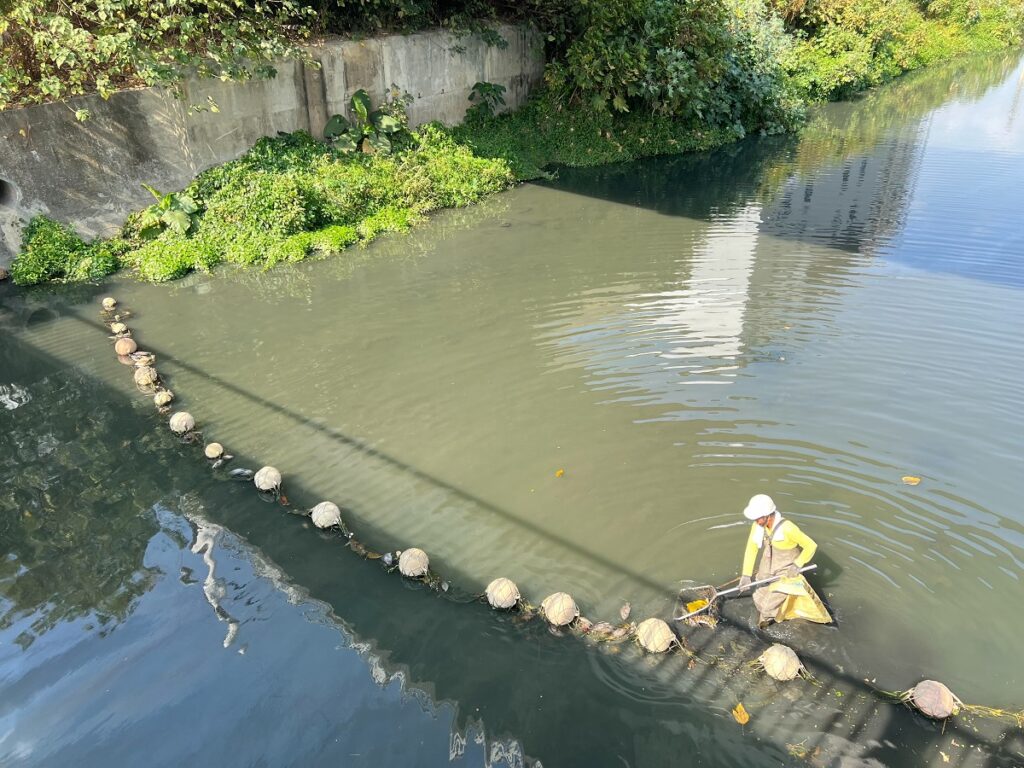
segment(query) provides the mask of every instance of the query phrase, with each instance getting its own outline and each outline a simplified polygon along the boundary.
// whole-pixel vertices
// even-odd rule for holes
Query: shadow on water
[[[186,492],[199,499],[207,517],[247,538],[315,598],[328,603],[348,632],[373,648],[385,669],[439,701],[455,703],[457,730],[485,730],[491,739],[508,737],[546,765],[662,765],[675,760],[694,765],[917,765],[935,761],[955,743],[954,765],[1012,766],[1020,757],[1015,731],[975,733],[971,722],[957,719],[941,727],[879,698],[873,685],[803,650],[798,635],[755,637],[730,610],[717,631],[683,630],[697,662],[682,654],[646,657],[631,645],[597,645],[575,637],[553,637],[538,620],[523,624],[516,615],[493,613],[458,589],[462,573],[444,573],[456,586],[449,594],[433,592],[342,551],[338,535],[316,535],[306,521],[259,502],[249,486],[210,476],[195,448],[185,447],[160,427],[151,408],[82,379],[60,362],[8,335],[3,346],[4,370],[37,398],[29,426],[5,424],[7,484],[15,493],[4,511],[5,540],[12,543],[3,580],[4,626],[31,616],[31,632],[19,634],[22,649],[59,623],[90,617],[112,633],[153,585],[153,574],[142,565],[142,553],[157,529],[148,511],[161,498]],[[774,638],[796,645],[817,682],[780,685],[755,672],[748,664]],[[338,431],[310,424],[339,444],[364,453],[520,525],[529,525],[510,513]],[[727,712],[741,700],[754,715],[745,736]],[[289,494],[300,508],[316,500],[304,488],[288,486]],[[54,443],[60,471],[40,451]],[[345,515],[362,535],[360,509]],[[245,388],[222,381],[241,397],[254,397]],[[282,406],[272,405],[293,420],[307,422]],[[568,542],[583,559],[594,555]],[[59,515],[63,509],[81,509],[79,515]],[[79,318],[95,334],[103,328]]]
[[[835,631],[794,626],[757,636],[738,606],[728,606],[718,631],[681,629],[698,660],[683,655],[644,657],[632,646],[596,645],[578,638],[554,637],[539,623],[490,612],[458,588],[469,579],[456,568],[441,575],[453,580],[454,590],[444,595],[404,581],[344,551],[337,536],[315,535],[306,521],[259,503],[250,487],[210,476],[196,450],[183,447],[160,427],[152,408],[87,380],[67,365],[7,333],[0,345],[1,385],[19,384],[36,399],[29,422],[21,421],[28,403],[0,415],[3,480],[0,518],[6,558],[0,566],[0,632],[13,631],[18,650],[0,657],[0,671],[58,625],[77,622],[109,634],[128,619],[158,578],[142,559],[158,528],[148,511],[162,499],[185,492],[199,499],[207,517],[239,534],[283,568],[290,580],[330,606],[349,633],[373,647],[386,669],[438,701],[455,702],[461,731],[483,722],[490,738],[509,736],[546,765],[937,765],[1019,765],[1024,747],[1019,729],[959,718],[941,727],[879,697],[876,684],[805,648],[807,633]],[[942,77],[930,72],[924,89],[914,77],[850,105],[828,106],[797,139],[757,139],[705,156],[659,159],[620,167],[560,172],[553,188],[680,216],[711,220],[759,201],[758,232],[866,256],[902,223],[920,162],[919,136],[925,114],[951,98],[977,99],[1013,69],[1017,55],[954,63]],[[342,431],[313,422],[302,414],[155,348],[157,356],[297,425],[316,431],[347,452],[354,452],[537,536],[552,539],[574,554],[663,594],[667,612],[675,596],[667,587]],[[70,317],[83,325],[83,334],[104,334],[99,322],[85,319],[95,308],[94,286],[32,294],[24,304],[0,286],[1,324],[32,328]],[[774,639],[797,647],[817,682],[778,685],[752,670],[748,664]],[[358,508],[345,511],[352,526],[371,547],[394,547]],[[742,731],[727,712],[741,700],[754,717]],[[288,486],[289,497],[302,508],[318,500],[304,488]],[[840,567],[821,557],[824,586]],[[423,764],[442,764],[446,755],[427,756]],[[264,713],[265,726],[274,728],[273,713]],[[74,759],[75,743],[67,744],[65,756]],[[18,706],[6,699],[0,712]]]

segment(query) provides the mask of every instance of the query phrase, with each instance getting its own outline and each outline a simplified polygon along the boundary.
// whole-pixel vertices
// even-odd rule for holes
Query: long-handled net
[[[717,599],[719,591],[736,583],[740,580],[737,578],[716,587],[710,584],[696,585],[685,585],[679,589],[677,604],[677,615],[682,616],[681,621],[691,626],[704,626],[712,628],[717,627],[718,619],[719,603]]]

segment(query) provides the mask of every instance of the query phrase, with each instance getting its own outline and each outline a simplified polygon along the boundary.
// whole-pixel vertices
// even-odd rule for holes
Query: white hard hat
[[[759,494],[752,496],[742,514],[749,520],[754,520],[774,514],[777,509],[775,504],[771,497],[765,494]]]

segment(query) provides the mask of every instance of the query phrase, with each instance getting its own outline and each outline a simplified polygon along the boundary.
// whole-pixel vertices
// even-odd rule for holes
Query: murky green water
[[[1024,708],[1017,669],[1024,570],[1024,513],[1020,511],[1024,340],[1024,194],[1024,70],[1017,55],[956,63],[820,112],[801,138],[753,140],[714,154],[560,174],[344,258],[254,275],[220,274],[157,287],[132,283],[26,294],[2,293],[0,353],[0,531],[6,558],[0,568],[0,758],[9,764],[396,765],[923,765],[1017,765],[1024,759],[1022,732],[1004,723],[932,725],[871,695],[868,683],[893,691],[936,676],[969,702]],[[591,619],[613,618],[628,599],[637,618],[669,615],[680,578],[724,582],[738,572],[745,532],[739,512],[755,492],[767,492],[820,543],[818,585],[839,620],[835,629],[793,625],[753,634],[749,601],[732,601],[717,632],[690,631],[687,638],[713,665],[590,644],[466,604],[493,576],[509,575],[533,603],[556,590],[571,591]],[[362,539],[381,549],[421,545],[454,588],[443,596],[403,583],[235,483],[214,475],[164,430],[97,328],[97,297],[109,293],[138,311],[131,325],[203,429],[237,454],[236,466],[276,465],[297,506],[333,498]],[[820,685],[768,683],[744,666],[773,639],[789,643],[808,659]],[[741,699],[754,717],[742,730],[727,713]]]

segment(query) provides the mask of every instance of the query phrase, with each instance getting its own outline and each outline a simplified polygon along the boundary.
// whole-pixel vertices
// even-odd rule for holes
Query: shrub
[[[41,215],[32,218],[22,233],[22,248],[11,267],[12,280],[19,285],[30,285],[57,280],[85,280],[98,279],[115,271],[119,267],[117,244],[100,242],[89,245],[69,227]]]
[[[7,4],[0,25],[0,107],[60,99],[95,90],[105,97],[124,86],[172,83],[195,72],[199,75],[232,79],[274,75],[274,58],[304,56],[296,41],[303,39],[311,11],[301,0],[277,0],[272,3],[244,3],[225,0],[36,0],[13,0]]]

